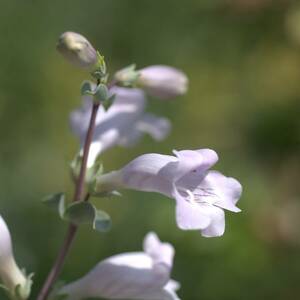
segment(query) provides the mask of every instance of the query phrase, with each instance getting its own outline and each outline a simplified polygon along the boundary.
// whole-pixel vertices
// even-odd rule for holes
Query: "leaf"
[[[92,224],[93,229],[98,231],[105,232],[109,230],[111,226],[111,221],[110,217],[105,211],[99,210],[92,204],[88,202],[84,202],[80,202],[71,204],[65,211],[64,217],[71,222],[76,225],[81,225],[79,224],[87,223]]]
[[[106,85],[101,83],[97,86],[97,87],[94,94],[94,101],[98,102],[102,102],[105,101],[109,98],[108,95],[108,90]]]
[[[98,231],[102,232],[106,232],[110,230],[111,226],[111,219],[109,215],[105,212],[101,210],[97,210],[95,207],[95,216],[93,224],[93,228]]]
[[[109,98],[102,102],[103,108],[104,106],[105,111],[108,111],[109,107],[110,108],[114,101],[116,96],[114,93],[113,95],[109,97]]]
[[[64,216],[64,218],[77,225],[79,225],[83,223],[92,223],[94,219],[95,215],[95,210],[92,204],[88,202],[84,202],[80,201],[82,202],[73,203],[69,205],[65,211]]]
[[[104,171],[103,165],[101,161],[96,161],[91,168],[87,168],[85,180],[87,184],[90,184],[94,181],[96,177],[102,175]]]
[[[45,197],[42,201],[45,204],[49,207],[57,211],[58,211],[60,217],[63,218],[65,209],[65,194],[63,193],[54,193],[56,194],[52,194]]]
[[[92,87],[92,83],[89,81],[84,81],[81,86],[81,93],[82,97],[84,95],[93,95],[94,93]]]

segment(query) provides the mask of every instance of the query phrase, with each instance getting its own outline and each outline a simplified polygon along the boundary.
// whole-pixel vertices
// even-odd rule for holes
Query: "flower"
[[[73,32],[64,32],[60,37],[57,45],[57,49],[69,62],[78,67],[86,69],[90,69],[96,65],[97,61],[97,52],[90,43],[85,37],[77,33]]]
[[[115,87],[110,90],[110,94],[115,94],[115,100],[107,112],[102,106],[99,109],[96,120],[96,124],[88,160],[88,167],[91,167],[99,154],[116,145],[128,147],[134,145],[142,137],[143,133],[148,133],[157,141],[164,139],[169,132],[171,124],[168,119],[154,115],[149,113],[145,113],[146,99],[143,91],[139,89],[133,89],[127,88]],[[79,137],[82,148],[84,142],[89,123],[92,105],[92,100],[91,96],[83,96],[83,106],[71,113],[70,120],[71,128],[75,135]]]
[[[224,234],[225,226],[224,208],[235,213],[241,210],[235,206],[241,195],[242,188],[239,182],[233,178],[227,177],[216,171],[208,171],[217,162],[218,157],[215,151],[208,149],[202,149],[200,150],[192,150],[174,151],[175,156],[164,155],[152,153],[143,155],[136,158],[120,170],[111,172],[97,177],[95,185],[95,191],[112,190],[120,188],[128,188],[143,191],[161,193],[176,200],[176,218],[179,228],[186,230],[201,230],[203,236],[208,237],[220,236]]]
[[[26,277],[16,264],[13,253],[11,237],[9,230],[4,220],[0,214],[0,277],[8,293],[13,297],[20,297],[17,299],[24,300],[29,297],[31,284],[30,275],[27,279]]]
[[[88,273],[83,277],[74,282],[63,287],[58,293],[62,295],[68,295],[67,300],[79,300],[91,297],[99,297],[109,299],[128,299],[151,300],[179,300],[175,292],[179,287],[178,283],[170,279],[170,273],[172,269],[174,253],[174,249],[172,245],[168,243],[162,243],[155,233],[148,233],[144,240],[144,252],[138,252],[124,253],[107,258],[99,263]]]
[[[146,90],[150,95],[163,99],[167,99],[182,95],[186,93],[188,84],[188,79],[186,75],[181,71],[172,67],[168,66],[160,65],[154,65],[142,69],[138,71],[139,75],[136,82],[138,86]]]

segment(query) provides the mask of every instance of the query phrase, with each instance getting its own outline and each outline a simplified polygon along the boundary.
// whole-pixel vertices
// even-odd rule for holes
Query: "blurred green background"
[[[61,276],[66,282],[79,277],[100,260],[113,254],[141,249],[143,236],[150,230],[156,231],[161,238],[172,243],[176,248],[175,264],[172,277],[181,282],[180,297],[185,300],[286,299],[298,299],[300,295],[299,279],[300,273],[300,154],[300,8],[293,1],[251,0],[174,0],[154,1],[144,0],[36,1],[0,0],[0,121],[0,209],[12,232],[17,262],[34,273],[33,300],[53,261],[66,231],[66,224],[60,221],[56,215],[41,204],[40,199],[47,194],[64,190],[71,198],[73,187],[69,174],[68,164],[78,149],[78,141],[69,133],[68,114],[80,104],[79,87],[86,74],[65,62],[55,49],[57,38],[62,32],[70,30],[82,33],[105,55],[110,73],[134,62],[140,67],[156,64],[168,64],[184,70],[190,78],[190,88],[187,95],[170,102],[150,101],[149,110],[169,117],[174,125],[171,135],[163,143],[155,143],[146,136],[137,147],[130,149],[116,148],[102,155],[106,170],[118,168],[139,154],[150,152],[170,153],[172,149],[192,149],[206,147],[214,148],[221,155],[217,169],[240,180],[245,190],[238,206],[243,210],[240,214],[226,213],[226,231],[224,237],[207,239],[195,231],[184,232],[177,228],[174,216],[174,202],[157,194],[124,191],[122,198],[93,200],[113,217],[113,228],[109,234],[99,234],[86,227],[81,228]]]

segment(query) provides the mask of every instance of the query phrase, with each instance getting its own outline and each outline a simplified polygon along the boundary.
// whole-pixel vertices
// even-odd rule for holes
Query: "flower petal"
[[[221,236],[224,234],[225,228],[225,216],[224,211],[220,208],[208,205],[207,206],[206,211],[210,214],[211,220],[211,222],[209,226],[202,230],[201,231],[202,236],[207,237],[214,237]]]
[[[174,249],[172,245],[168,243],[162,243],[154,232],[149,232],[146,236],[144,240],[144,250],[153,260],[154,264],[162,263],[166,264],[171,270],[173,263],[174,253]]]
[[[140,75],[138,79],[138,85],[145,89],[150,95],[163,99],[169,99],[177,96],[186,93],[188,85],[188,79],[186,75],[181,71],[172,67],[163,65],[153,65],[139,70]]]
[[[211,220],[210,216],[206,213],[205,209],[197,203],[189,202],[184,198],[175,190],[176,208],[176,218],[177,224],[180,229],[187,230],[192,230],[203,229],[209,226]]]
[[[97,141],[99,144],[99,154],[104,151],[118,144],[127,133],[134,129],[137,123],[143,115],[146,104],[146,100],[144,92],[139,89],[134,89],[115,87],[110,90],[110,93],[116,95],[114,102],[108,111],[105,111],[101,105],[96,118],[96,124],[94,132],[93,141]],[[80,138],[81,146],[83,146],[90,119],[92,104],[92,98],[89,96],[83,96],[83,106],[71,113],[70,118],[70,123],[72,131]]]
[[[135,145],[143,135],[145,133],[149,134],[154,140],[159,141],[163,140],[169,133],[171,128],[171,124],[169,120],[165,118],[156,116],[155,114],[145,113],[135,124],[131,130],[126,132],[121,138],[118,144],[124,147],[130,147]]]
[[[179,180],[193,171],[198,171],[199,173],[204,172],[217,162],[218,158],[216,152],[210,149],[203,149],[199,150],[191,150],[173,151],[178,159],[176,163],[170,163],[165,169],[161,170],[160,175],[167,178],[172,182]]]
[[[0,214],[0,261],[2,261],[2,263],[0,265],[4,263],[4,262],[7,258],[12,256],[12,247],[11,236],[8,228],[5,221],[4,220]]]
[[[170,256],[174,255],[172,246],[166,243],[161,243],[155,234],[149,233],[145,239],[145,248],[158,260],[156,261],[146,253],[140,252],[126,253],[110,257],[96,265],[89,273],[82,278],[62,288],[59,293],[69,295],[68,300],[77,300],[89,297],[100,297],[110,299],[115,299],[166,300],[171,300],[176,299],[172,290],[165,289],[169,282],[170,266],[165,263],[169,263],[170,257],[165,260],[167,252],[172,252]],[[163,255],[159,256],[157,252],[159,249],[163,249]]]
[[[163,117],[159,117],[155,115],[150,113],[145,113],[140,120],[137,125],[138,129],[142,132],[148,133],[149,135],[153,137],[154,140],[160,141],[164,139],[169,134],[171,127],[171,123],[168,119]]]
[[[209,171],[205,177],[197,188],[198,189],[200,188],[205,190],[206,189],[211,191],[211,195],[214,205],[218,206],[225,209],[235,212],[240,212],[241,210],[237,207],[235,205],[241,196],[242,191],[242,187],[240,183],[233,178],[224,176],[224,175],[217,171]]]
[[[168,176],[164,176],[163,170],[174,162],[178,162],[176,158],[172,156],[150,153],[138,157],[125,166],[122,170],[122,175],[123,187],[127,188],[131,188],[136,190],[145,191],[159,192],[163,194],[170,195],[172,191],[173,187],[172,182],[170,182],[170,178]]]

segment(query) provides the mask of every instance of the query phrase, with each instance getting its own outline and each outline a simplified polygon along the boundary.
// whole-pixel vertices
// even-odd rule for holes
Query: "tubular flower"
[[[29,296],[30,290],[30,283],[26,277],[16,264],[13,253],[11,237],[9,230],[4,220],[0,214],[0,277],[4,285],[8,292],[11,297],[19,297],[21,299],[25,299]]]
[[[148,133],[157,141],[164,139],[169,132],[171,125],[168,119],[154,115],[149,113],[145,113],[145,109],[147,101],[143,91],[139,89],[133,89],[127,88],[115,87],[110,90],[111,94],[115,94],[115,99],[111,107],[107,111],[101,106],[97,115],[95,129],[88,162],[88,167],[92,166],[97,156],[106,150],[116,145],[128,147],[137,143],[144,133]],[[71,113],[70,120],[71,128],[75,135],[79,137],[82,148],[83,146],[89,122],[93,100],[90,96],[83,96],[83,106]]]
[[[222,236],[225,229],[225,218],[223,208],[233,212],[238,212],[241,210],[235,206],[241,195],[242,188],[239,182],[233,178],[227,177],[216,171],[208,171],[217,162],[218,157],[215,151],[208,149],[203,149],[199,150],[192,150],[174,151],[175,156],[156,154],[146,154],[138,157],[128,164],[122,169],[98,176],[95,185],[96,192],[112,190],[120,188],[126,188],[143,191],[161,193],[171,198],[174,198],[176,202],[176,220],[179,227],[184,230],[201,230],[202,235],[206,237]]]
[[[179,287],[178,283],[170,279],[170,273],[172,269],[174,253],[174,249],[172,245],[160,241],[155,233],[148,233],[144,240],[144,252],[139,252],[125,253],[113,256],[106,259],[97,264],[92,270],[83,277],[74,282],[63,287],[58,293],[62,295],[67,295],[66,300],[79,300],[91,297],[99,297],[109,299],[128,299],[151,300],[179,300],[175,292]]]
[[[167,99],[182,95],[186,93],[188,86],[188,79],[186,75],[181,71],[172,67],[168,66],[160,65],[154,65],[142,69],[138,71],[137,85],[141,87],[147,91],[151,95],[163,99]]]

